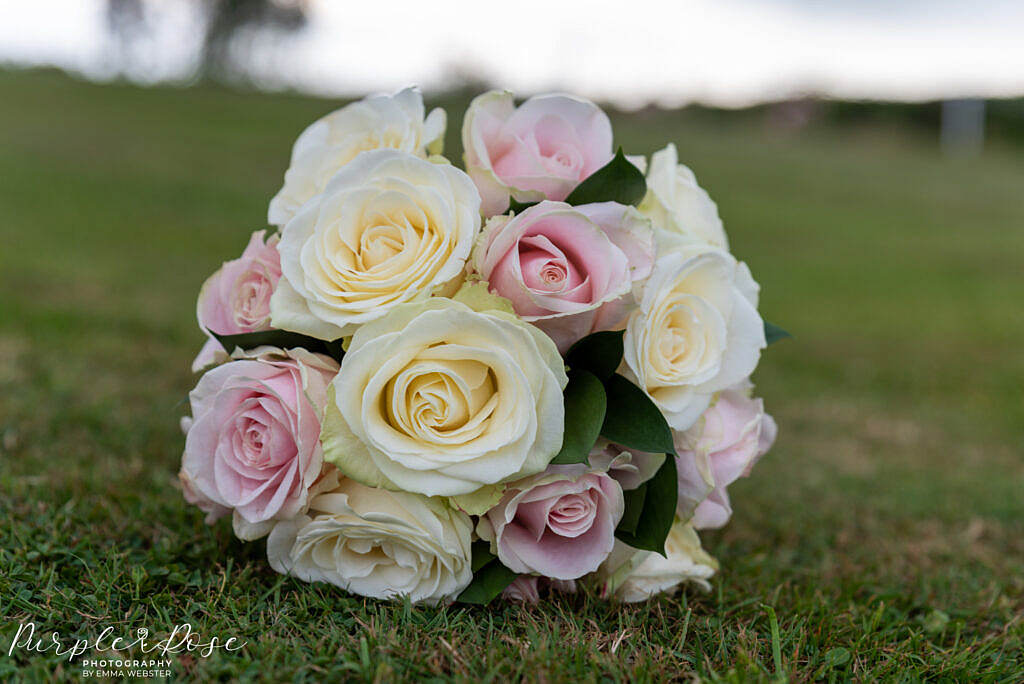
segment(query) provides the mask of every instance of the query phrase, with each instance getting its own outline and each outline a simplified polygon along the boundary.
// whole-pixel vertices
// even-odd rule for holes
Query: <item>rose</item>
[[[631,207],[609,202],[572,207],[561,202],[543,201],[515,216],[496,216],[489,220],[474,250],[470,265],[489,283],[493,291],[510,300],[517,313],[549,334],[563,353],[577,340],[594,331],[620,327],[633,304],[630,294],[633,283],[649,276],[654,256],[653,236],[650,224]]]
[[[269,530],[271,520],[288,518],[306,509],[309,489],[321,474],[322,452],[318,439],[327,386],[339,367],[334,360],[299,349],[284,351],[266,346],[247,352],[236,350],[233,361],[208,371],[189,395],[193,419],[187,433],[180,475],[186,498],[214,516],[229,509],[234,511],[236,533],[243,538],[257,538]]]
[[[517,601],[534,604],[538,603],[540,598],[540,592],[545,589],[555,592],[568,593],[577,593],[576,580],[558,580],[530,575],[519,575],[502,591],[502,598],[513,601]]]
[[[294,143],[290,165],[285,175],[284,185],[269,204],[268,223],[283,227],[306,201],[323,191],[331,177],[363,151],[384,148],[391,148],[424,157],[429,153],[437,154],[441,152],[447,117],[443,109],[435,109],[426,117],[421,93],[417,89],[407,88],[393,95],[377,95],[352,103],[321,118],[305,129]]]
[[[701,548],[700,540],[693,528],[677,519],[671,528],[665,543],[666,557],[650,551],[638,551],[620,542],[598,572],[598,577],[603,580],[599,590],[602,597],[613,597],[625,602],[639,602],[664,592],[672,593],[685,582],[692,582],[705,591],[710,591],[709,579],[718,568],[718,562]]]
[[[709,405],[714,394],[748,377],[757,365],[761,351],[766,345],[763,323],[756,309],[758,288],[745,265],[737,262],[727,251],[691,243],[660,256],[645,286],[639,308],[630,317],[624,337],[624,359],[627,374],[658,406],[673,429],[682,430],[689,428]]]
[[[561,390],[567,383],[563,362],[552,342],[539,331],[510,314],[496,311],[476,312],[460,302],[442,298],[395,307],[387,316],[365,325],[355,333],[333,385],[322,437],[326,457],[347,475],[370,485],[441,496],[467,495],[487,486],[542,471],[561,448],[564,410]]]
[[[637,451],[610,442],[600,437],[588,456],[588,461],[593,469],[605,471],[620,484],[623,490],[627,491],[635,489],[653,477],[664,463],[665,454],[655,454]]]
[[[209,332],[227,335],[265,330],[270,328],[270,298],[281,276],[280,257],[276,247],[279,239],[277,234],[265,239],[266,230],[253,233],[247,246],[239,258],[225,263],[203,283],[197,302],[197,318],[201,330],[210,337],[193,363],[193,370],[198,371],[214,363],[226,361],[227,356],[219,343]]]
[[[234,334],[270,329],[270,298],[281,276],[280,256],[277,250],[278,236],[274,235],[265,240],[265,230],[254,232],[246,248],[238,259],[227,262],[203,283],[197,303],[197,317],[201,328],[221,334]]]
[[[507,568],[519,573],[534,573],[560,580],[576,579],[596,570],[612,550],[615,543],[614,531],[624,513],[624,499],[621,486],[606,473],[589,470],[582,466],[550,466],[547,472],[510,484],[498,504],[481,517],[477,527],[478,536],[491,543],[491,550]]]
[[[691,523],[695,529],[720,528],[728,521],[732,511],[726,487],[740,477],[748,476],[756,461],[769,450],[777,435],[777,428],[773,419],[764,412],[763,401],[751,397],[748,386],[740,386],[722,392],[713,405],[706,410],[701,420],[685,432],[677,434],[678,514],[685,518],[692,516]]]
[[[195,506],[208,515],[203,519],[206,524],[211,525],[224,516],[231,513],[232,509],[226,507],[219,504],[215,501],[204,495],[198,489],[184,470],[180,470],[178,474],[179,482],[182,488],[183,497],[187,503]]]
[[[516,109],[511,92],[491,91],[475,98],[466,112],[462,132],[466,169],[476,184],[483,199],[482,209],[486,217],[506,212],[511,194],[517,201],[562,200],[583,180],[612,159],[612,130],[608,117],[593,102],[565,95],[544,95],[530,98]]]
[[[728,250],[728,241],[716,205],[697,183],[695,176],[689,168],[678,163],[676,147],[671,143],[663,149],[653,154],[646,176],[648,191],[638,208],[641,214],[651,219],[656,228]]]
[[[480,226],[479,197],[468,175],[450,165],[432,163],[395,150],[366,151],[342,169],[328,184],[323,193],[307,203],[284,228],[280,246],[283,276],[271,300],[273,326],[329,340],[352,334],[358,326],[381,316],[397,304],[430,296],[459,278]]]
[[[308,513],[276,524],[267,541],[268,560],[275,570],[310,582],[324,581],[363,596],[384,599],[406,596],[414,603],[435,603],[454,599],[472,581],[471,544],[472,522],[468,515],[447,506],[439,500],[404,492],[396,492],[368,487],[346,478],[333,490],[316,496],[311,502]]]

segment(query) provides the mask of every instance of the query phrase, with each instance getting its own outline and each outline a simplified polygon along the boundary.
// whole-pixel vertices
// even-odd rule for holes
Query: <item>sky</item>
[[[628,107],[648,104],[677,105],[695,101],[726,107],[810,94],[849,98],[916,100],[968,96],[1024,96],[1024,0],[616,0],[517,0],[513,3],[471,2],[464,0],[381,0],[353,3],[336,0],[309,0],[308,28],[285,40],[262,41],[249,69],[268,87],[289,87],[324,95],[354,95],[418,84],[426,90],[443,88],[459,78],[477,78],[522,94],[561,89]],[[109,78],[119,70],[107,39],[103,0],[0,0],[0,62],[57,65],[96,78]],[[181,79],[189,73],[197,46],[198,26],[188,4],[202,0],[151,0],[149,6],[160,27],[149,50],[136,56],[128,74],[142,81]]]

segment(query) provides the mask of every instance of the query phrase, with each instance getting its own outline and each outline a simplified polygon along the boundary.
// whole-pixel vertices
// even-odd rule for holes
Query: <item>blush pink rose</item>
[[[201,330],[209,335],[209,331],[224,335],[246,333],[270,329],[270,299],[282,274],[277,244],[280,240],[276,234],[265,240],[265,231],[261,230],[253,233],[247,246],[239,258],[224,263],[202,286],[197,303],[197,317]],[[216,362],[218,353],[227,359],[220,345],[211,335],[193,365],[193,370],[197,371]]]
[[[627,448],[600,437],[588,455],[588,462],[593,469],[608,472],[609,476],[618,481],[624,491],[633,490],[652,478],[664,463],[665,454],[654,454]]]
[[[467,171],[476,184],[482,199],[482,211],[486,217],[508,210],[510,196],[521,202],[537,201],[543,199],[564,200],[579,183],[612,159],[612,129],[607,115],[592,102],[571,96],[554,94],[532,97],[516,108],[512,94],[506,91],[491,91],[475,98],[466,112],[462,133]]]
[[[777,426],[771,416],[765,413],[762,399],[751,397],[748,388],[742,386],[723,391],[713,405],[707,409],[700,420],[686,432],[677,434],[678,514],[685,519],[692,512],[691,523],[695,529],[719,528],[725,525],[733,513],[726,488],[740,477],[747,477],[757,460],[769,450],[777,436]]]
[[[235,528],[248,530],[249,538],[267,533],[270,527],[253,528],[269,521],[290,518],[306,510],[309,489],[320,475],[323,462],[319,436],[327,388],[340,366],[332,359],[300,349],[284,351],[268,346],[248,352],[235,351],[235,359],[206,372],[190,395],[193,420],[187,432],[180,476],[186,498],[215,518],[231,509],[235,516]]]
[[[576,593],[577,589],[575,580],[558,580],[530,575],[519,575],[502,593],[502,597],[507,600],[535,604],[539,602],[542,590],[547,590],[551,592]]]
[[[497,505],[481,517],[477,529],[481,538],[491,542],[491,548],[506,567],[518,573],[542,575],[556,580],[573,580],[597,569],[615,546],[614,532],[624,512],[624,500],[621,486],[606,473],[590,471],[580,466],[550,466],[546,472],[511,484]]]
[[[653,234],[649,222],[631,207],[611,202],[572,206],[561,202],[543,201],[515,216],[496,216],[488,221],[471,258],[471,268],[489,283],[490,290],[508,299],[520,316],[545,331],[563,353],[576,341],[593,331],[621,328],[634,303],[631,293],[634,283],[650,275],[654,256]]]

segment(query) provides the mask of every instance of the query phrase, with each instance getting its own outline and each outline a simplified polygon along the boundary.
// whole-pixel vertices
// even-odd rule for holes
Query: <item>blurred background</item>
[[[717,203],[733,248],[762,285],[761,313],[795,336],[766,350],[754,381],[781,428],[777,446],[733,492],[736,514],[726,530],[706,534],[705,543],[722,561],[725,596],[777,597],[780,609],[834,615],[850,626],[867,622],[878,599],[904,623],[933,609],[961,624],[955,634],[1001,644],[1010,626],[1024,624],[1024,172],[1024,4],[1018,0],[718,0],[468,3],[449,0],[355,3],[318,0],[0,0],[0,502],[19,523],[3,546],[49,544],[50,529],[62,526],[78,548],[112,546],[189,572],[224,554],[215,544],[235,544],[225,529],[214,543],[172,485],[183,442],[176,423],[195,379],[187,368],[203,339],[195,323],[194,300],[206,275],[241,252],[251,231],[265,227],[267,203],[280,186],[293,140],[306,125],[354,97],[419,83],[429,103],[448,110],[447,157],[461,160],[460,119],[471,97],[489,87],[511,88],[521,97],[558,88],[593,98],[605,107],[626,153],[649,154],[671,141]],[[923,655],[942,668],[952,636]],[[910,661],[889,655],[893,677]],[[267,570],[253,550],[255,573]]]
[[[778,127],[798,128],[820,119],[889,118],[940,128],[946,148],[973,154],[981,146],[987,125],[1002,135],[1019,133],[1024,117],[1024,71],[1024,4],[1014,0],[828,0],[693,0],[622,3],[522,1],[513,10],[488,3],[469,11],[457,0],[424,3],[411,0],[365,4],[311,0],[5,0],[0,3],[0,62],[11,67],[53,65],[85,79],[185,86],[209,79],[249,88],[349,97],[416,84],[433,93],[467,85],[498,84],[522,94],[562,89],[629,109],[699,105],[737,109],[773,103],[764,114]],[[882,101],[918,104],[904,107],[878,107]]]

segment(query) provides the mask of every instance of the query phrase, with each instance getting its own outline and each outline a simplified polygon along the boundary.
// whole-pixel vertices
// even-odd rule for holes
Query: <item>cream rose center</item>
[[[700,297],[682,294],[674,294],[667,297],[657,312],[648,350],[648,356],[659,381],[670,385],[683,378],[692,383],[699,382],[702,375],[714,372],[720,362],[726,334],[726,326],[721,314]]]
[[[432,444],[461,444],[477,438],[485,431],[498,403],[498,383],[491,369],[481,362],[473,360],[412,361],[387,384],[384,399],[384,414],[392,427],[405,434]],[[448,345],[437,345],[433,349],[443,352]]]

